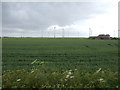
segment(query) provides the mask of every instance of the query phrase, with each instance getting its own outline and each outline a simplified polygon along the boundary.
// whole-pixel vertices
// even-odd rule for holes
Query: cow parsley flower
[[[73,74],[71,73],[73,72],[68,72],[69,75]]]
[[[66,78],[69,78],[70,75],[66,75]]]
[[[77,71],[77,69],[74,70]]]
[[[104,82],[106,81],[102,78],[100,78],[99,80],[100,82]]]
[[[70,76],[70,79],[73,79],[74,77],[75,76]]]
[[[101,81],[103,81],[103,78],[98,79]]]
[[[17,82],[21,81],[21,79],[17,79]]]

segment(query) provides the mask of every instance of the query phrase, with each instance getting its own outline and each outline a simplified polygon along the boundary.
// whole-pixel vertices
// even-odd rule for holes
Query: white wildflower
[[[69,72],[67,70],[64,72]]]
[[[69,72],[67,73],[70,75],[73,73]]]
[[[69,78],[70,75],[66,75],[66,78]]]
[[[17,82],[21,81],[21,79],[17,79]]]
[[[69,72],[72,72],[72,70],[69,70]]]
[[[100,82],[104,82],[106,81],[102,78],[100,78],[99,80]]]
[[[35,60],[31,63],[32,64],[36,63],[37,59]]]
[[[67,79],[64,80],[67,81]]]
[[[77,71],[77,69],[74,70]]]
[[[70,79],[73,79],[74,77],[75,76],[70,76]]]
[[[101,71],[101,68],[100,68],[95,72],[97,73]]]
[[[60,84],[57,84],[58,89],[60,86]]]
[[[33,73],[35,71],[33,70],[30,72]]]
[[[101,81],[103,81],[103,78],[98,79]]]

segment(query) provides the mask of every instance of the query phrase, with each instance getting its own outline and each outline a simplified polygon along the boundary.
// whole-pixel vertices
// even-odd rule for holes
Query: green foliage
[[[118,63],[118,41],[116,40],[99,40],[77,39],[34,39],[30,38],[18,39],[17,38],[7,39],[7,38],[2,40],[2,48],[3,50],[2,55],[3,63],[2,61],[3,69],[3,87],[10,87],[15,88],[30,87],[35,88],[33,87],[46,88],[44,87],[51,88],[58,88],[63,87],[68,88],[76,87],[83,88],[87,88],[105,87],[103,88],[112,87],[117,87],[118,81],[117,83],[117,79]],[[71,75],[67,75],[69,71],[69,70],[73,70]],[[97,69],[99,73],[95,73]],[[70,77],[67,80],[66,77]]]
[[[32,62],[37,59],[37,62],[44,62],[45,65],[51,67],[50,69],[51,71],[51,68],[55,68],[58,71],[70,69],[79,68],[89,71],[93,71],[98,68],[101,68],[105,70],[109,69],[113,71],[117,71],[118,65],[118,41],[116,40],[96,40],[78,39],[3,39],[2,42],[2,51],[3,49],[2,54],[3,64],[2,62],[4,72],[7,70],[14,70],[25,69],[30,70],[32,66],[31,62]],[[36,66],[39,66],[43,64],[37,64],[36,62]]]
[[[38,69],[36,70],[31,70],[35,72],[30,72],[23,70],[10,71],[4,74],[3,77],[3,88],[118,88],[118,74],[117,72],[107,71],[94,72],[93,73],[77,71],[73,70],[72,71],[68,70],[64,72],[60,73],[58,72],[54,72],[50,73],[42,72],[42,71]]]

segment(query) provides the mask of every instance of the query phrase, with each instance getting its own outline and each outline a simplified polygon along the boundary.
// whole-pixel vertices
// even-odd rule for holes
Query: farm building
[[[111,39],[110,35],[108,34],[104,35],[106,34],[100,34],[97,36],[90,36],[89,39]]]
[[[110,39],[110,35],[108,34],[104,35],[106,34],[101,34],[96,37],[99,39]]]

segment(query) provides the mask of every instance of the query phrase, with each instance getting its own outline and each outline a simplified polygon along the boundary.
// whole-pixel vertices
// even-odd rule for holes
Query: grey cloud
[[[1,26],[2,16],[2,3],[0,1],[0,24]]]
[[[12,2],[4,2],[2,6],[3,23],[3,27],[6,28],[17,28],[30,31],[35,30],[44,30],[49,26],[54,25],[58,25],[63,26],[72,24],[77,21],[82,21],[93,17],[97,14],[104,13],[105,11],[106,4],[93,2],[85,2],[69,3],[71,2],[62,3],[58,2],[60,3],[54,2],[56,3],[51,2],[47,3],[38,2],[40,3],[26,2],[16,2],[18,3]],[[12,29],[10,29],[11,31],[12,31]],[[13,31],[15,32],[15,30],[13,30]],[[4,33],[4,30],[3,31]],[[17,32],[17,29],[16,31]]]

